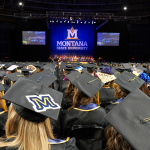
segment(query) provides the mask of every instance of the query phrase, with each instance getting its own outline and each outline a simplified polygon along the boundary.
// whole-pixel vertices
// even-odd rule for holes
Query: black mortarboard
[[[51,75],[53,73],[49,70],[44,70],[44,71],[37,73],[35,73],[28,77],[28,79],[32,80],[33,81],[37,81],[41,78],[46,75]]]
[[[15,82],[16,81],[21,77],[26,78],[24,75],[18,72],[14,72],[16,73],[11,73],[6,75],[7,77],[11,79],[11,81]]]
[[[65,71],[65,73],[69,73],[68,74],[72,72],[73,70],[72,66],[68,66],[70,67],[66,66]]]
[[[128,63],[124,63],[122,64],[124,68],[129,69],[131,68],[130,64]]]
[[[33,77],[32,80],[37,82],[40,83],[40,84],[45,86],[48,87],[56,80],[57,80],[57,77],[52,73],[48,74],[48,75],[43,73],[42,71],[40,74],[41,75],[39,78],[39,73],[37,73],[34,75],[34,79]],[[34,80],[37,79],[38,76],[38,80]],[[30,79],[31,81],[31,78],[27,78]]]
[[[139,69],[143,71],[148,69],[145,68],[140,66],[135,68]]]
[[[73,71],[73,72],[67,75],[66,77],[72,82],[77,78],[75,77],[78,77],[82,74],[77,71]]]
[[[54,72],[55,71],[53,67],[46,65],[45,65],[42,67],[46,70],[51,70],[49,71]]]
[[[136,88],[140,88],[144,83],[144,80],[141,79],[137,76],[133,74],[126,71],[122,73],[115,81],[115,83],[119,85],[121,89],[121,90],[125,90],[122,92],[128,93],[132,91]]]
[[[115,77],[118,78],[116,77],[120,76],[121,73],[115,69],[113,68],[115,67],[111,68],[112,72],[113,72]]]
[[[146,95],[140,90],[139,89],[135,89],[135,90],[125,97],[123,101],[109,112],[105,117],[108,122],[118,131],[118,133],[122,135],[122,136],[131,146],[133,148],[136,150],[149,150],[150,148],[150,142],[149,144],[150,134],[149,130],[150,126],[150,98]]]
[[[95,70],[95,65],[93,64],[85,64],[84,67],[87,67],[87,71],[91,72]]]
[[[76,79],[71,83],[75,86],[81,91],[88,96],[92,98],[101,87],[103,87],[104,83],[100,81],[97,77],[95,77],[90,74],[86,72],[82,74],[78,77],[76,77]]]
[[[24,68],[22,69],[21,70],[23,75],[25,75],[25,76],[30,74],[29,70],[30,71],[32,70]]]
[[[2,98],[9,101],[13,103],[13,107],[18,114],[19,115],[25,119],[31,121],[36,122],[40,122],[44,121],[47,117],[57,120],[59,114],[60,108],[61,103],[63,94],[57,91],[50,88],[48,88],[40,84],[30,80],[22,78],[20,78],[5,94]]]

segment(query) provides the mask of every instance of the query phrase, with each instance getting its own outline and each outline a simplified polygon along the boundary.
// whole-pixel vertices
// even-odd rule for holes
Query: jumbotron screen
[[[22,31],[22,44],[25,45],[46,45],[46,40],[45,31]]]
[[[97,46],[119,46],[120,33],[97,33]]]

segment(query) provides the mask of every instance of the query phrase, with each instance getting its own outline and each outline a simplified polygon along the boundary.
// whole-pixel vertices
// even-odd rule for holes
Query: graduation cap
[[[31,74],[29,72],[32,70],[24,68],[22,69],[21,70],[23,75],[26,75],[24,76]]]
[[[73,71],[73,72],[65,76],[72,82],[78,77],[82,74],[77,71]]]
[[[15,82],[16,81],[21,77],[26,78],[24,75],[18,72],[14,72],[16,73],[11,73],[6,75],[10,80],[11,78],[11,81]]]
[[[51,119],[57,120],[59,114],[60,108],[61,103],[63,94],[57,91],[50,88],[48,88],[40,84],[35,82],[28,79],[20,78],[5,94],[2,98],[9,101],[13,103],[13,107],[16,112],[23,118],[30,121],[37,122],[42,122],[48,117],[53,118]]]
[[[16,69],[16,68],[20,66],[17,65],[12,65],[6,69],[9,71],[12,71]]]
[[[124,139],[130,144],[133,149],[138,150],[149,150],[150,148],[150,141],[149,143],[150,135],[150,130],[149,132],[150,124],[150,98],[144,93],[140,90],[139,89],[135,89],[135,90],[125,97],[123,101],[109,112],[105,117],[106,120],[116,129],[119,134],[121,134]]]
[[[51,70],[49,71],[54,72],[55,71],[53,67],[46,65],[45,65],[42,67],[46,70]]]
[[[135,67],[138,69],[143,71],[148,70],[146,68],[139,66],[140,67]]]
[[[115,83],[119,85],[122,91],[128,94],[128,93],[132,91],[136,88],[140,88],[144,83],[144,80],[141,79],[137,76],[133,74],[126,71],[122,73],[115,81]]]
[[[119,70],[118,72],[114,67],[110,69],[113,71],[111,72],[113,72],[115,77],[117,78],[120,74]]]
[[[36,71],[38,69],[36,67],[32,65],[29,65],[25,68],[28,69],[33,70],[29,72],[32,73]]]
[[[99,78],[103,83],[107,83],[116,79],[116,77],[114,75],[103,73],[98,72],[96,73]]]
[[[31,81],[36,81],[36,82],[42,78],[42,77],[48,75],[46,76],[53,74],[50,70],[44,70],[44,71],[37,73],[35,73],[28,77],[28,79],[33,80]]]
[[[34,77],[29,78],[31,77],[27,78],[34,81],[35,81],[47,87],[49,87],[56,79],[57,81],[57,78],[51,71],[49,75],[48,73],[43,71],[43,72],[39,73],[35,73],[34,75],[30,75]]]
[[[95,65],[93,64],[86,64],[83,66],[87,68],[87,71],[91,72],[95,70]]]
[[[97,77],[95,77],[90,74],[86,72],[80,75],[80,76],[75,78],[75,79],[72,83],[72,84],[85,94],[89,97],[91,97],[91,98],[95,95],[97,91],[99,91],[102,86],[103,88],[104,83],[100,81]]]
[[[123,65],[122,63],[123,67],[127,69],[127,68],[130,69],[131,67],[129,63],[123,63]]]
[[[65,71],[65,73],[69,73],[68,74],[72,72],[70,71],[74,71],[73,70],[72,66],[66,66]]]

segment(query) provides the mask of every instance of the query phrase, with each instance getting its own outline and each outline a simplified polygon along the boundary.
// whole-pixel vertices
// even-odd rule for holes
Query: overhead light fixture
[[[124,10],[127,10],[127,7],[125,5]]]
[[[22,6],[24,4],[21,2],[19,2],[19,6]]]

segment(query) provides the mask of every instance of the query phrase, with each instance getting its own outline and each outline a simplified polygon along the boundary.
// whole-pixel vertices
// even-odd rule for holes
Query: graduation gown
[[[90,105],[84,106],[80,106],[77,108],[72,109],[69,111],[61,111],[59,118],[57,122],[57,131],[60,132],[62,137],[69,136],[70,132],[71,132],[73,126],[80,125],[95,125],[100,126],[104,128],[108,125],[108,124],[104,117],[106,114],[105,110],[106,109],[102,108],[96,104],[92,103],[88,104]],[[97,140],[89,139],[87,140],[81,139],[78,144],[79,145],[81,146],[77,147],[81,150],[100,150],[102,147],[102,140]]]
[[[2,111],[4,112],[0,112],[0,137],[4,136],[5,134],[5,126],[8,116],[8,111]]]
[[[118,100],[114,103],[112,103],[112,104],[105,107],[106,113],[110,112],[113,108],[121,102],[124,98],[122,98]]]
[[[99,100],[101,107],[105,108],[106,106],[111,104],[111,103],[116,101],[117,100],[114,95],[115,91],[115,89],[114,89],[110,87],[111,88],[101,88],[99,91]]]
[[[4,112],[0,112],[0,130],[4,130],[4,127],[6,123],[8,116],[8,111],[2,111]]]
[[[66,138],[65,140],[57,139],[53,140],[49,139],[48,142],[51,146],[51,150],[78,150],[78,148],[77,148],[75,143],[75,139],[73,138],[69,139],[71,138]],[[7,147],[3,147],[5,148],[0,148],[0,150],[17,150],[17,148]],[[12,141],[16,138],[12,137],[14,138],[9,139],[8,142],[11,141]]]

